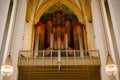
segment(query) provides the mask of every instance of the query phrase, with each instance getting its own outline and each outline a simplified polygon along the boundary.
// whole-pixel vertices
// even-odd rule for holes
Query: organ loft
[[[74,16],[73,18],[68,17],[71,15],[65,14],[64,15],[62,11],[57,11],[55,12],[54,12],[52,16],[48,18],[44,21],[39,21],[36,25],[35,23],[35,28],[34,45],[34,50],[44,50],[42,49],[47,50],[74,50],[74,49],[79,50],[83,50],[84,48],[84,42],[83,31],[83,27],[80,22],[77,21],[79,20],[75,20],[73,21]],[[49,53],[44,54],[47,56],[51,54]],[[70,56],[74,55],[72,54],[74,53],[69,53]],[[39,55],[41,54],[37,54],[35,55]],[[64,53],[63,54],[64,56]]]

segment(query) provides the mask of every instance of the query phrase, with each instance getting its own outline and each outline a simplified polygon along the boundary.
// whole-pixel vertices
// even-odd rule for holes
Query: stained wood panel
[[[100,77],[100,66],[83,65],[81,66],[67,66],[69,67],[65,66],[61,66],[61,68],[62,69],[58,70],[58,66],[19,66],[19,75],[18,79],[19,78],[18,80],[101,80]]]

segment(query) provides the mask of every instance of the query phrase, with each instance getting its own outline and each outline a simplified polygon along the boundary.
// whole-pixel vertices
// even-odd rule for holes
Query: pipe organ
[[[54,13],[55,15],[50,18],[49,17],[46,21],[46,23],[41,22],[41,21],[36,24],[35,25],[35,29],[34,44],[34,49],[37,50],[43,50],[41,49],[48,50],[69,50],[67,51],[74,49],[79,49],[77,50],[83,49],[83,43],[84,41],[83,38],[84,40],[83,35],[83,29],[80,23],[80,22],[77,21],[73,23],[71,19],[68,18],[64,15],[63,14],[61,11],[58,11]],[[49,53],[44,54],[47,55],[49,55]],[[69,55],[73,55],[71,52]],[[79,34],[79,38],[78,36]]]

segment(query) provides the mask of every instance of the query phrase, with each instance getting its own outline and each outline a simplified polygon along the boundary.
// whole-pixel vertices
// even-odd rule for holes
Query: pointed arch
[[[83,18],[82,13],[78,7],[78,6],[75,5],[75,4],[68,0],[61,0],[59,1],[60,3],[65,5],[69,8],[75,13],[78,18],[78,20],[82,23],[84,23],[83,20],[84,22]],[[49,0],[48,2],[40,6],[36,12],[37,12],[35,16],[35,23],[37,23],[42,15],[48,8],[57,3],[58,3],[58,0]]]

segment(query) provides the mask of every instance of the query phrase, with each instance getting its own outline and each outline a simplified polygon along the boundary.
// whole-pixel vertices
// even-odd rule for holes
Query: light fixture
[[[1,70],[1,74],[4,76],[8,76],[6,77],[10,76],[13,72],[13,69],[11,57],[9,54],[8,57],[7,56],[5,63],[2,65]]]
[[[107,56],[106,63],[106,71],[107,75],[111,76],[115,76],[117,72],[117,67],[109,53],[109,51]]]

